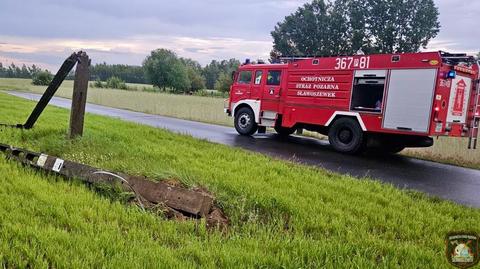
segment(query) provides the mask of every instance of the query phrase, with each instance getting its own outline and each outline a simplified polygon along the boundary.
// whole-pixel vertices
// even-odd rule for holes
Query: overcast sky
[[[242,0],[238,1],[204,0],[179,0],[173,1],[157,0],[0,0],[0,62],[35,64],[55,71],[61,63],[71,52],[82,49],[87,50],[94,63],[101,62],[120,64],[140,65],[151,50],[158,48],[166,48],[174,50],[179,56],[192,58],[204,65],[214,59],[243,58],[267,58],[272,46],[270,34],[276,23],[308,1],[302,0]],[[437,38],[431,42],[428,49],[475,53],[480,51],[480,0],[435,0],[440,12],[441,31]]]

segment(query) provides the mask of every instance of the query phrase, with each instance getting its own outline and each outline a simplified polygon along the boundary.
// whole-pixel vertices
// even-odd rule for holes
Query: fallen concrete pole
[[[206,218],[208,226],[224,226],[229,222],[221,210],[214,206],[214,199],[212,195],[200,190],[191,190],[171,184],[163,182],[154,182],[142,177],[131,176],[121,173],[114,173],[86,165],[31,151],[10,146],[11,145],[0,144],[0,151],[4,152],[8,159],[17,161],[27,166],[63,176],[70,179],[76,179],[93,184],[106,184],[114,186],[120,186],[124,191],[133,192],[141,205],[147,203],[150,205],[163,205],[177,217],[182,216],[187,218]]]

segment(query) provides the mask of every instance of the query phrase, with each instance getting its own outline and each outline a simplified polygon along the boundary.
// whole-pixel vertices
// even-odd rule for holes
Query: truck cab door
[[[282,71],[277,69],[278,70],[266,70],[266,78],[262,88],[262,95],[260,123],[261,126],[270,127],[274,127],[276,123],[280,109],[280,100],[282,92]]]
[[[264,79],[263,79],[265,72],[262,70],[256,70],[254,76],[253,84],[251,88],[251,99],[258,100],[262,99],[263,91]]]
[[[282,92],[282,70],[268,70],[265,85],[263,88],[262,109],[264,111],[273,111],[278,112],[280,103],[280,99]]]
[[[231,101],[232,103],[236,103],[241,100],[250,99],[251,97],[251,87],[252,77],[253,79],[252,71],[248,70],[242,70],[244,71],[240,71],[235,82],[232,87],[231,96]]]

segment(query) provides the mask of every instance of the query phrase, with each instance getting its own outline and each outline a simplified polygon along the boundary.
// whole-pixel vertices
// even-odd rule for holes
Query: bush
[[[119,89],[127,90],[128,88],[125,82],[121,79],[117,77],[114,76],[107,79],[106,84],[106,88]]]
[[[46,86],[50,84],[53,78],[53,76],[50,72],[46,71],[39,71],[34,74],[32,80],[32,84],[35,85]]]
[[[226,98],[229,96],[229,92],[223,92],[216,90],[207,90],[203,89],[193,93],[193,95],[197,96],[208,97],[215,97]]]
[[[103,88],[104,86],[100,79],[98,79],[93,83],[93,87],[98,88]]]
[[[105,83],[98,79],[92,84],[90,85],[96,88],[106,88],[117,89],[130,90],[130,89],[123,80],[118,77],[113,76],[113,77],[108,78],[106,82]]]

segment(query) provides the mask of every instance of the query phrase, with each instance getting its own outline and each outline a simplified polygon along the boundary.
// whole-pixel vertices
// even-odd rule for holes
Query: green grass
[[[69,112],[60,108],[48,107],[33,130],[0,129],[0,142],[39,151],[111,170],[146,176],[154,179],[175,178],[190,186],[204,186],[215,194],[220,205],[231,219],[232,224],[228,233],[209,232],[192,221],[183,222],[167,221],[160,217],[108,199],[78,183],[71,183],[24,168],[0,158],[0,262],[9,267],[92,267],[129,268],[144,267],[183,268],[187,267],[222,268],[342,268],[450,268],[444,257],[444,236],[451,230],[480,230],[480,210],[468,208],[410,191],[405,191],[367,179],[359,180],[318,169],[273,159],[262,155],[194,139],[165,131],[99,116],[87,115],[84,137],[73,141],[65,141]],[[0,93],[0,122],[14,123],[26,118],[34,103]]]

